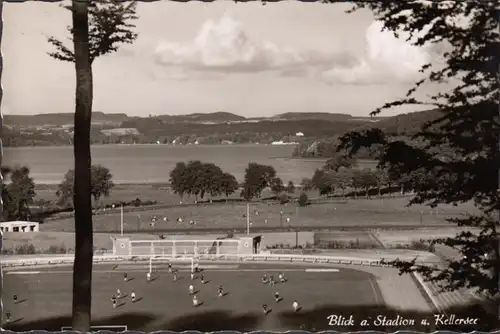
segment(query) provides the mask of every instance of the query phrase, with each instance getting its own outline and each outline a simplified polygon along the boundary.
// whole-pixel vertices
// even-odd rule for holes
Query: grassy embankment
[[[428,225],[445,223],[447,217],[460,215],[473,210],[473,206],[468,204],[456,207],[450,206],[439,207],[437,211],[421,206],[406,207],[409,198],[395,198],[371,199],[361,198],[344,201],[337,200],[298,208],[295,204],[280,205],[276,203],[252,203],[250,215],[252,227],[271,226],[297,227],[301,226],[370,225],[389,224],[398,225],[417,224]],[[195,234],[197,229],[218,227],[222,230],[246,227],[245,203],[215,203],[213,204],[187,205],[153,210],[143,208],[139,211],[125,212],[124,217],[124,230],[130,232],[134,232],[134,238],[146,239],[157,238],[162,229],[192,229]],[[366,232],[332,232],[315,239],[314,244],[322,244],[321,248],[358,248],[397,247],[439,234],[453,235],[454,229],[443,232],[432,231],[406,232],[383,232],[376,233]],[[30,251],[55,253],[71,250],[74,244],[74,221],[72,216],[64,219],[48,220],[41,226],[41,233],[18,234],[7,233],[5,237],[4,248],[14,251],[23,245],[34,245]],[[161,186],[149,185],[118,185],[112,192],[111,197],[103,199],[104,205],[139,198],[144,201],[153,200],[165,205],[177,205],[180,199]],[[111,249],[111,236],[116,235],[120,225],[120,214],[116,211],[94,216],[95,241],[96,249]],[[55,186],[45,186],[37,189],[37,199],[55,200]],[[154,227],[149,226],[153,215],[160,220]],[[277,241],[275,247],[289,247]],[[175,223],[178,217],[183,218],[183,223]],[[359,233],[367,233],[368,237],[360,237]],[[196,221],[196,225],[189,225],[190,220]],[[163,221],[164,216],[169,218],[168,222]],[[192,203],[194,198],[184,200]],[[318,195],[311,192],[310,198]],[[286,217],[290,218],[290,225],[286,221]],[[284,216],[279,216],[282,209]]]

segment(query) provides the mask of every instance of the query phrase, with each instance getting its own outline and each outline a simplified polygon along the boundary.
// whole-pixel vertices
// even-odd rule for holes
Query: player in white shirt
[[[191,283],[191,285],[189,285],[189,294],[191,294],[191,296],[194,292],[194,287]]]
[[[149,271],[146,275],[148,283],[149,282],[151,281],[151,274]]]
[[[116,296],[118,299],[121,298],[121,291],[122,290],[118,289],[116,291]]]
[[[196,307],[200,304],[199,303],[196,295],[194,295],[193,298],[192,303],[193,301],[193,306]]]
[[[173,280],[176,281],[178,280],[178,276],[176,272],[174,272],[173,275]]]
[[[220,285],[218,289],[218,297],[223,297],[224,295],[224,291],[222,285]]]
[[[283,273],[280,273],[279,275],[279,279],[281,283],[285,283],[286,281],[286,279]]]
[[[134,303],[136,300],[136,295],[134,291],[132,291],[131,294],[130,293],[132,303]]]
[[[300,307],[299,303],[295,300],[292,305],[294,312],[295,312],[299,311]]]
[[[193,280],[195,279],[195,275],[194,272],[191,272],[190,276],[192,281]]]

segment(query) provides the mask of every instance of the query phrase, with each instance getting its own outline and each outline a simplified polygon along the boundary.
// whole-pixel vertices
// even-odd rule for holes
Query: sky
[[[132,116],[201,113],[224,111],[248,117],[264,117],[286,112],[322,112],[347,113],[356,116],[368,116],[371,111],[385,103],[404,96],[407,90],[420,76],[418,69],[422,65],[438,58],[436,50],[416,47],[386,31],[381,32],[381,25],[369,11],[346,14],[351,5],[342,3],[330,4],[287,2],[262,4],[256,3],[238,3],[223,0],[212,3],[191,2],[183,3],[164,1],[138,4],[136,30],[139,36],[133,45],[123,45],[118,52],[98,58],[93,64],[94,84],[93,110],[108,113],[125,113]],[[4,91],[2,114],[33,114],[73,112],[75,83],[74,64],[51,59],[47,54],[52,49],[46,38],[53,35],[69,44],[66,28],[71,22],[71,13],[55,3],[28,2],[20,4],[5,3],[3,13],[4,24],[2,42],[4,65],[2,84]],[[384,112],[381,117],[416,110],[410,107]],[[431,93],[432,87],[424,87],[423,94]]]

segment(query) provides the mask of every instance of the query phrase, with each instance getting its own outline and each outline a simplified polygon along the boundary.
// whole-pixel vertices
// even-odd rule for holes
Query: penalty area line
[[[39,271],[8,271],[4,274],[9,275],[36,275],[42,273]]]

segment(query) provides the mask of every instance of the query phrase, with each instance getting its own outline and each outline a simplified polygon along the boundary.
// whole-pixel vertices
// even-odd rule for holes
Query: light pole
[[[247,202],[246,218],[247,234],[248,236],[250,233],[250,214],[249,203]]]
[[[280,228],[283,228],[283,215],[284,213],[282,209],[280,211]]]

